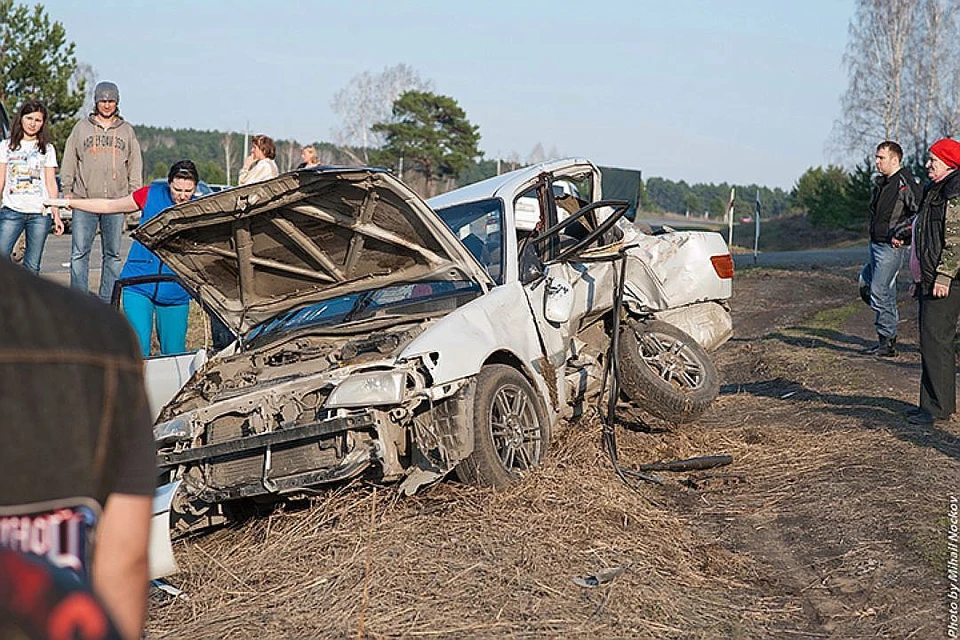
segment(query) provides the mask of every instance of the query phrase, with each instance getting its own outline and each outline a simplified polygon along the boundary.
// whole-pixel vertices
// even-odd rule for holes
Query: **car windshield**
[[[503,260],[502,236],[503,222],[503,202],[499,199],[489,199],[437,209],[437,213],[441,218],[485,269],[492,279],[498,284],[502,284]]]
[[[471,299],[482,292],[478,284],[472,281],[449,281],[444,280],[394,284],[383,288],[364,291],[338,297],[290,310],[258,325],[249,332],[245,340],[248,346],[253,346],[267,339],[273,339],[277,334],[307,328],[340,327],[381,315],[430,313],[434,311],[451,310]]]

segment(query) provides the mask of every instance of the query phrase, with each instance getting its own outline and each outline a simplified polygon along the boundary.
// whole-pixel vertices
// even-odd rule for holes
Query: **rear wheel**
[[[541,463],[549,442],[549,430],[545,413],[533,388],[527,379],[513,367],[498,364],[483,367],[478,376],[474,402],[474,451],[456,469],[458,477],[465,483],[497,488],[507,487],[520,481],[524,475]]]
[[[708,408],[719,391],[718,375],[708,353],[696,340],[675,326],[663,321],[627,322],[621,333],[619,345],[620,375],[623,392],[645,411],[659,418],[676,423],[688,422],[696,419]]]

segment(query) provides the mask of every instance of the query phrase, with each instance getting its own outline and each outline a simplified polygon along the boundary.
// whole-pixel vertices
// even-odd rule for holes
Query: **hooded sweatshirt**
[[[83,198],[117,198],[126,196],[142,186],[142,159],[140,146],[132,126],[118,115],[106,126],[101,125],[92,113],[87,119],[79,121],[74,127],[66,143],[61,169],[62,193]]]

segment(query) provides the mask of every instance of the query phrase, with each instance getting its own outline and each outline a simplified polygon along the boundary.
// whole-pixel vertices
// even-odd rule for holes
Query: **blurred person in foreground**
[[[870,234],[870,260],[863,274],[865,283],[870,289],[870,306],[874,311],[878,343],[862,353],[886,357],[897,356],[896,343],[899,318],[897,306],[897,281],[902,259],[902,243],[896,239],[897,231],[907,227],[917,211],[922,192],[921,187],[908,169],[901,166],[903,151],[899,144],[890,140],[879,143],[876,150],[875,163],[880,175],[875,184],[870,206],[869,230]]]
[[[185,353],[188,323],[190,296],[182,286],[174,282],[155,282],[126,286],[123,290],[122,302],[123,310],[139,339],[143,357],[150,356],[152,337],[155,325],[162,355]],[[168,208],[194,199],[199,177],[195,164],[189,160],[179,160],[171,166],[166,183],[152,184],[122,198],[110,199],[74,199],[50,203],[65,206],[75,206],[95,213],[110,214],[142,211],[140,222],[141,226]],[[121,279],[142,276],[175,275],[156,255],[140,243],[134,240],[120,276]]]
[[[907,422],[917,425],[932,425],[937,421],[948,420],[956,410],[956,360],[954,349],[960,305],[960,284],[957,280],[960,267],[960,142],[945,137],[932,145],[926,165],[931,182],[925,193],[914,225],[912,237],[911,266],[920,303],[919,324],[922,371],[919,406],[907,411]]]
[[[257,135],[252,138],[250,152],[244,160],[243,166],[238,175],[238,185],[246,185],[270,179],[280,174],[275,161],[276,149],[274,141],[266,135]]]
[[[62,190],[66,198],[117,198],[126,196],[142,186],[142,158],[140,146],[133,127],[122,118],[119,112],[119,90],[113,82],[99,82],[94,91],[95,109],[88,117],[77,122],[66,141],[61,171]],[[126,224],[126,217],[121,214],[100,214],[77,207],[73,210],[71,226],[71,267],[70,286],[85,292],[88,290],[90,252],[99,226],[102,252],[102,266],[100,276],[99,297],[109,304],[114,285],[122,267],[121,250],[121,237]]]
[[[148,580],[148,545],[152,498],[156,481],[155,450],[138,346],[128,324],[119,313],[92,297],[41,279],[5,260],[0,264],[0,373],[0,402],[5,443],[0,449],[0,603],[0,637],[33,638],[57,637],[114,638],[104,609],[123,638],[139,638],[146,611]],[[72,319],[71,331],[63,331],[62,318]]]

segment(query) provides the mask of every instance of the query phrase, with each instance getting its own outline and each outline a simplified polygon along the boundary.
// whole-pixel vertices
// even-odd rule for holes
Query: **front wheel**
[[[647,322],[630,321],[622,328],[619,344],[620,381],[625,394],[642,409],[655,416],[673,423],[682,423],[694,420],[704,413],[719,392],[719,384],[717,371],[705,349],[693,338],[675,326],[663,321],[655,320]]]
[[[510,366],[497,364],[483,367],[478,375],[474,401],[474,451],[456,467],[457,476],[465,483],[496,488],[504,488],[519,482],[524,475],[541,463],[549,442],[549,429],[544,410],[531,384],[520,372]]]

